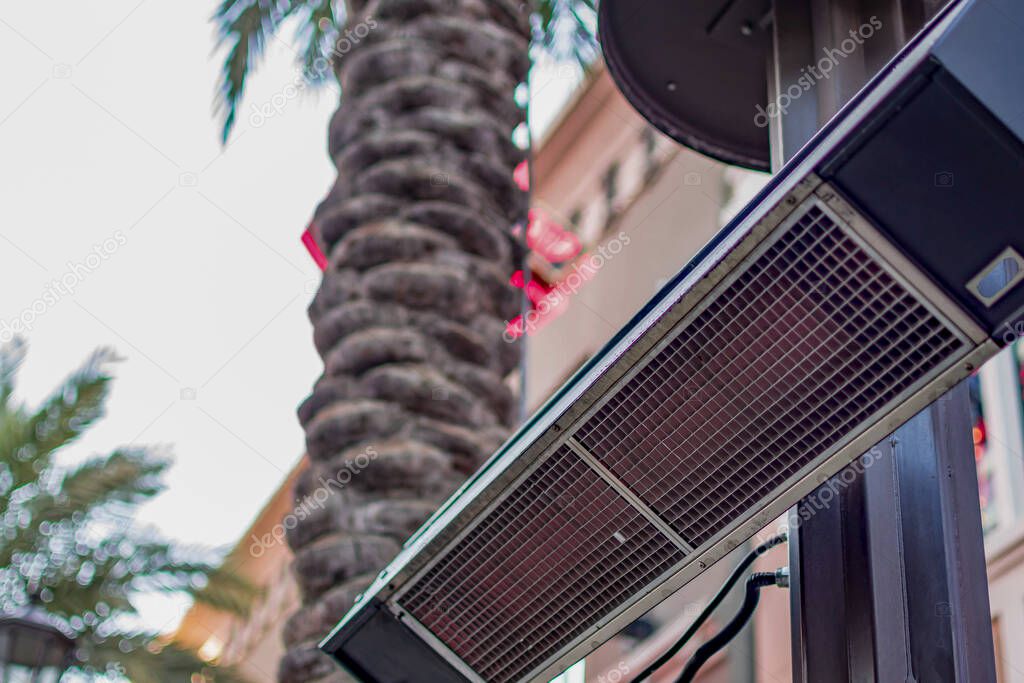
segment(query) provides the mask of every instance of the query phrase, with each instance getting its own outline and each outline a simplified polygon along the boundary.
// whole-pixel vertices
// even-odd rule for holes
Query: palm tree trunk
[[[508,284],[517,260],[508,227],[524,213],[525,197],[513,181],[513,171],[524,155],[512,142],[512,131],[525,119],[513,96],[528,71],[529,5],[511,0],[374,0],[351,3],[347,32],[339,39],[336,57],[343,101],[330,123],[329,150],[339,172],[336,183],[314,216],[329,252],[330,267],[309,310],[316,346],[324,361],[324,373],[299,411],[312,465],[297,484],[296,499],[311,502],[288,536],[304,604],[285,625],[286,652],[279,669],[280,683],[349,680],[315,647],[406,539],[506,435],[515,418],[516,400],[503,378],[519,363],[519,349],[503,340],[504,322],[518,314],[519,296]]]

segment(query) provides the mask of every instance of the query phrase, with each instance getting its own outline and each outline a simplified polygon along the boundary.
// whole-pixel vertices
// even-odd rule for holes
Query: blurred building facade
[[[768,181],[765,175],[730,168],[682,148],[653,130],[624,100],[602,67],[595,69],[536,147],[532,168],[534,225],[526,236],[533,250],[529,271],[516,279],[535,304],[514,329],[526,336],[527,361],[521,378],[525,410],[532,412],[595,352]],[[971,382],[975,416],[974,432],[1000,682],[1024,683],[1024,653],[1007,646],[1024,637],[1024,343],[1019,342],[980,370]],[[178,638],[212,659],[239,665],[253,683],[274,682],[285,620],[299,601],[290,573],[291,556],[285,543],[260,543],[291,510],[291,475],[260,515],[233,554],[268,592],[247,621],[195,607],[183,621]],[[694,619],[747,548],[742,547],[588,657],[583,676],[588,683],[614,683],[629,680],[670,646]],[[762,600],[751,625],[703,668],[698,680],[708,683],[781,683],[791,680],[788,592],[771,587],[762,592]],[[701,638],[718,630],[738,604],[738,589],[700,633]],[[689,646],[652,679],[653,683],[673,680],[693,648]],[[769,570],[788,564],[784,546],[763,556],[754,569]]]
[[[202,605],[195,605],[187,612],[174,636],[177,642],[198,652],[203,659],[233,665],[249,683],[276,683],[278,662],[285,651],[282,635],[285,622],[300,604],[298,587],[292,576],[292,553],[283,539],[284,521],[295,509],[292,492],[297,476],[308,464],[303,457],[260,512],[241,540],[228,556],[227,561],[240,574],[261,589],[262,595],[253,603],[248,617],[243,618]]]

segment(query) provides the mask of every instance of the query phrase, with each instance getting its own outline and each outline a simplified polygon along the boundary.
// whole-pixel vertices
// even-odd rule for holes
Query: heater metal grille
[[[679,326],[679,334],[636,373],[587,421],[575,436],[584,447],[695,548],[712,539],[798,471],[837,444],[899,394],[966,348],[966,342],[908,291],[815,202],[693,319]]]
[[[563,444],[518,483],[507,487],[488,512],[401,593],[396,602],[485,681],[500,683],[522,680],[550,662],[602,620],[615,615],[647,587],[684,565],[687,554],[702,549],[778,494],[780,488],[815,460],[839,448],[883,415],[885,410],[968,351],[969,340],[931,309],[815,198],[804,205],[727,280],[693,310],[582,419],[579,428],[565,430],[572,446]]]
[[[683,560],[684,553],[572,451],[563,446],[545,460],[401,597],[398,603],[487,681],[503,682],[521,679],[589,627],[627,601],[639,586],[648,585]]]

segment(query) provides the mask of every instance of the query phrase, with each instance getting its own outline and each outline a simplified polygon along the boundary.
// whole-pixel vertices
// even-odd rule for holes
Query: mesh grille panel
[[[963,342],[912,296],[817,206],[812,206],[804,215],[616,393],[576,434],[579,441],[695,548],[713,537],[745,510],[830,447],[885,404],[962,349]]]
[[[564,446],[543,463],[415,584],[398,602],[487,681],[519,680],[586,629],[683,559],[683,554],[575,454]]]

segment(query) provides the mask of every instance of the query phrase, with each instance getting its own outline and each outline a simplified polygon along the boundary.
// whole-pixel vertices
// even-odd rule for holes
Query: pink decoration
[[[318,267],[323,271],[327,270],[328,261],[320,245],[319,235],[319,231],[314,222],[311,222],[302,235],[301,240],[304,245]]]

